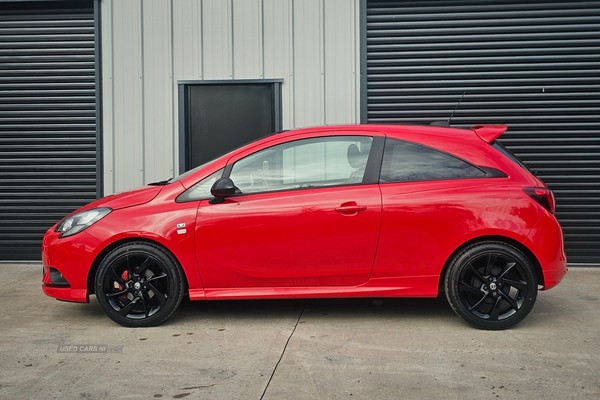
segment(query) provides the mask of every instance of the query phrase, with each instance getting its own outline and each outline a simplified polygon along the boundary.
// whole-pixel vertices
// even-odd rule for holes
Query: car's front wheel
[[[447,272],[445,280],[445,290],[448,301],[456,313],[469,324],[479,329],[498,330],[510,328],[522,320],[532,309],[537,296],[537,280],[534,268],[526,256],[519,250],[507,244],[499,242],[485,242],[471,246],[454,258]]]
[[[157,325],[169,317],[178,308],[184,292],[182,274],[175,260],[160,247],[153,244],[141,242],[133,242],[121,245],[110,252],[101,263],[96,274],[95,283],[95,291],[97,300],[104,313],[115,322],[128,327],[144,327]]]

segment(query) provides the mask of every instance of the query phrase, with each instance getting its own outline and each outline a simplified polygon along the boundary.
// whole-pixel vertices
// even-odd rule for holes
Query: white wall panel
[[[258,0],[233,0],[232,6],[233,18],[233,79],[254,79],[263,77],[263,53],[262,48],[263,44],[262,23],[262,1]]]
[[[294,126],[301,127],[316,125],[320,125],[324,123],[323,50],[322,14],[323,14],[322,0],[293,1],[294,25],[293,33],[294,69],[295,96]]]
[[[178,155],[178,80],[204,80],[282,78],[282,109],[284,129],[325,124],[355,124],[359,118],[359,0],[103,0],[101,4],[102,18],[103,109],[104,137],[104,192],[108,194],[177,175]]]
[[[233,75],[232,60],[233,56],[232,31],[232,0],[202,0],[202,23],[203,53],[203,61],[204,79],[210,79],[214,80],[223,79],[232,79]]]
[[[264,74],[264,78],[282,78],[282,109],[283,129],[291,129],[294,127],[293,120],[294,99],[293,62],[293,36],[292,32],[293,24],[293,10],[291,1],[271,0],[263,0],[263,25],[264,39],[263,44]]]
[[[142,7],[142,63],[142,74],[143,132],[143,173],[142,178],[144,183],[161,180],[173,175],[173,165],[171,161],[173,152],[172,110],[173,93],[171,67],[171,9],[168,3],[162,0],[143,0]]]
[[[173,36],[172,45],[172,80],[173,96],[171,100],[172,109],[171,113],[172,135],[171,139],[173,152],[170,157],[173,175],[177,175],[179,162],[178,157],[178,117],[177,98],[178,88],[177,80],[203,80],[202,14],[202,2],[197,0],[174,0],[172,14],[172,32]]]
[[[111,149],[105,149],[105,153],[112,153],[112,165],[104,165],[105,170],[112,167],[113,173],[112,179],[113,183],[113,188],[106,188],[105,193],[117,192],[140,185],[143,181],[143,114],[141,41],[142,37],[141,20],[141,1],[114,1],[102,3],[111,9],[112,27],[110,42],[104,41],[103,45],[110,44],[112,56],[112,98],[104,102],[104,110],[109,109],[112,113],[112,132],[106,132],[113,135]],[[104,126],[105,132],[111,128]]]
[[[356,78],[355,59],[359,56],[356,52],[356,45],[353,35],[348,33],[353,31],[354,19],[354,9],[347,6],[348,0],[324,0],[324,72],[325,124],[330,125],[346,123],[350,120],[355,121],[354,107]]]
[[[173,0],[172,20],[173,72],[177,77],[184,77],[191,80],[202,80],[202,2],[197,0]]]

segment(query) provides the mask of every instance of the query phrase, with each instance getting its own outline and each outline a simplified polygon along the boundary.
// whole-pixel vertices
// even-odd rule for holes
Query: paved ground
[[[93,298],[91,305],[59,302],[44,296],[40,288],[41,266],[0,264],[0,281],[4,284],[0,296],[0,399],[61,398],[140,398],[260,399],[264,392],[264,399],[430,399],[434,398],[491,399],[599,399],[600,392],[600,269],[572,268],[561,285],[540,295],[532,313],[514,329],[501,332],[489,332],[472,329],[455,316],[444,299],[338,300],[184,302],[172,318],[159,327],[142,329],[122,328],[104,316]],[[59,345],[122,345],[122,353],[58,353]]]

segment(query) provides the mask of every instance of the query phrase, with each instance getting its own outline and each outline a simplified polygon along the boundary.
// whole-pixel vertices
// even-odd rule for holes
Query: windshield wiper
[[[170,178],[165,180],[149,183],[148,184],[148,185],[155,186],[161,186],[166,185],[174,178]]]

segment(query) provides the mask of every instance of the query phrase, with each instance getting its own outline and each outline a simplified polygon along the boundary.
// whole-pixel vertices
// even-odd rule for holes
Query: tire
[[[173,257],[157,245],[141,242],[132,242],[120,246],[111,251],[101,262],[95,277],[96,298],[103,312],[112,320],[126,327],[146,327],[158,325],[172,315],[181,302],[184,290],[182,272]]]
[[[501,330],[509,328],[515,325],[525,318],[533,308],[537,295],[538,287],[535,270],[528,258],[520,250],[501,242],[483,242],[472,246],[456,256],[451,263],[445,278],[445,290],[448,301],[458,316],[475,328],[489,330]]]

